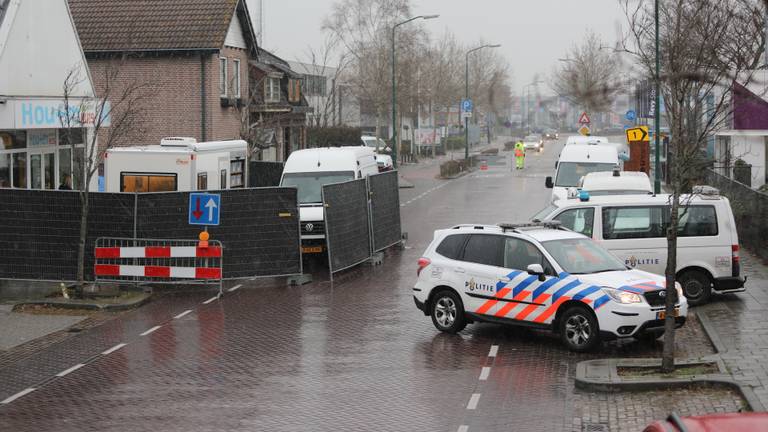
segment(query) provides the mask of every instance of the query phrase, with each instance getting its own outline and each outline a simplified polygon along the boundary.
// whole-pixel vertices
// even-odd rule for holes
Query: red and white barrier
[[[128,265],[95,264],[95,276],[136,277],[160,278],[197,279],[220,279],[222,275],[220,268],[202,267],[151,266]]]
[[[213,246],[204,248],[191,246],[147,246],[143,247],[97,247],[95,250],[95,257],[101,259],[140,258],[189,258],[222,257],[222,252],[221,247],[217,246]]]

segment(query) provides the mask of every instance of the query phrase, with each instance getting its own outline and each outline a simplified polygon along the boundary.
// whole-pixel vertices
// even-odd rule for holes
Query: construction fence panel
[[[252,189],[235,189],[211,192],[221,194],[220,225],[207,227],[211,238],[221,242],[224,247],[224,279],[294,275],[302,273],[301,260],[297,192],[295,188],[256,188]],[[138,195],[137,222],[137,238],[187,239],[196,237],[204,227],[188,225],[189,192],[142,194]]]
[[[367,185],[365,179],[351,181],[323,186],[322,196],[325,207],[326,237],[329,259],[329,268],[332,273],[346,269],[367,260],[371,255],[371,248],[369,226],[369,209]]]
[[[250,161],[248,169],[248,187],[251,188],[272,187],[279,186],[284,164],[281,162],[257,161]]]
[[[0,279],[13,279],[59,281],[72,281],[76,279],[78,246],[80,238],[81,199],[79,192],[0,189],[0,221]],[[118,236],[132,236],[134,196],[121,194],[91,193],[89,200],[90,204],[85,251],[85,278],[90,280],[93,276],[93,249],[96,238],[103,235]]]
[[[398,177],[396,170],[367,177],[370,194],[371,208],[371,227],[373,251],[377,252],[399,243],[402,239]]]

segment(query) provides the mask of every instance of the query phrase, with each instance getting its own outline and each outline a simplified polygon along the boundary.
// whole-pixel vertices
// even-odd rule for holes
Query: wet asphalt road
[[[125,313],[99,326],[0,367],[0,408],[0,431],[476,431],[552,431],[572,429],[575,363],[584,359],[613,355],[651,356],[658,353],[659,345],[610,344],[596,354],[578,355],[564,350],[553,335],[486,324],[474,324],[455,337],[439,333],[414,305],[411,294],[417,260],[431,239],[433,230],[459,223],[491,223],[526,220],[547,203],[550,193],[543,184],[563,143],[549,142],[543,154],[529,154],[525,171],[510,170],[509,153],[490,161],[490,168],[452,181],[436,180],[437,163],[405,167],[402,174],[417,187],[401,191],[403,226],[410,236],[406,250],[389,250],[382,266],[352,269],[332,284],[322,281],[299,287],[287,287],[280,281],[247,281],[230,284],[224,299],[212,300],[213,291],[167,293],[138,310]],[[707,347],[680,346],[680,354],[706,354]]]

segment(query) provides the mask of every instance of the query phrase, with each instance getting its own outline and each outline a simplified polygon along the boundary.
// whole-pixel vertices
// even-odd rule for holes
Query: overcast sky
[[[591,29],[603,37],[605,43],[613,45],[617,38],[618,28],[624,24],[625,19],[618,0],[471,0],[467,1],[451,0],[412,0],[414,14],[440,14],[440,19],[425,21],[425,25],[437,36],[449,29],[461,40],[467,43],[483,40],[502,44],[500,51],[508,60],[511,65],[515,92],[519,92],[522,85],[532,82],[537,73],[547,78],[557,62],[574,42],[581,40],[587,29]],[[308,46],[318,46],[323,39],[321,28],[322,22],[336,0],[263,0],[265,22],[264,42],[265,48],[288,60],[307,60]],[[252,13],[256,13],[258,0],[248,0]]]

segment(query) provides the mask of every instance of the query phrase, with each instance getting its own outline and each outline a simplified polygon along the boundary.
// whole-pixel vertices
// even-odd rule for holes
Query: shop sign
[[[65,127],[68,118],[72,127],[93,127],[98,114],[97,102],[93,101],[82,102],[78,100],[71,101],[68,110],[63,100],[27,99],[22,100],[12,100],[8,101],[13,113],[13,124],[8,126],[0,125],[2,128],[25,129],[52,129]],[[101,112],[103,120],[100,125],[107,127],[111,124],[109,114],[111,107],[108,101]]]

